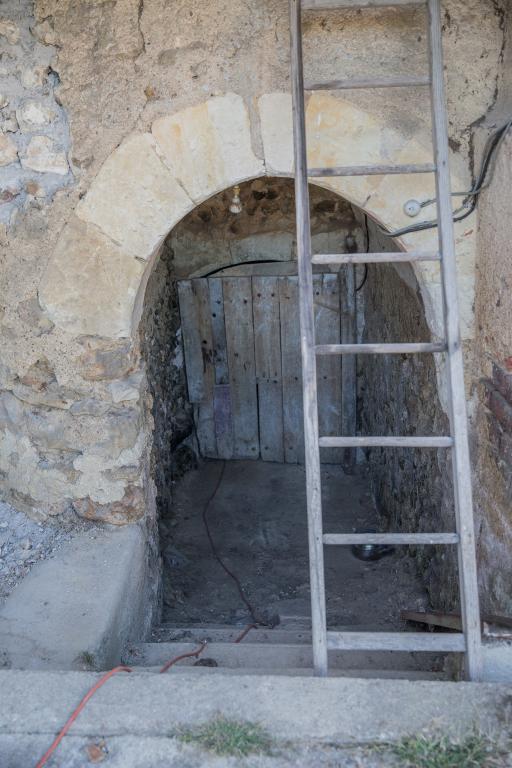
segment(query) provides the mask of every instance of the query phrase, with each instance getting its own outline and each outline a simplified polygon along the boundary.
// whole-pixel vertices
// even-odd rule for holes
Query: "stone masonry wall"
[[[33,3],[29,0],[9,4],[9,16],[1,19],[4,3],[0,9],[0,235],[5,240],[8,227],[14,225],[17,216],[29,207],[38,208],[51,201],[56,192],[72,182],[73,178],[68,160],[68,153],[71,142],[67,117],[57,98],[56,91],[59,84],[59,76],[53,68],[57,51],[54,38],[47,24],[38,25],[33,16]]]
[[[432,355],[377,355],[359,357],[358,370],[361,435],[450,435],[449,423],[439,401],[436,368]],[[389,532],[438,532],[455,530],[453,491],[449,453],[445,450],[371,449],[368,454],[377,505]],[[435,341],[425,321],[425,312],[415,276],[408,264],[397,267],[372,265],[359,299],[364,315],[363,340],[367,342],[424,342]],[[455,548],[439,547],[403,548],[404,555],[412,553],[425,580],[433,607],[446,611],[457,606],[457,569]],[[370,223],[370,247],[372,251],[397,250],[393,241],[380,234],[375,226]]]
[[[188,400],[181,333],[177,285],[173,269],[173,252],[168,239],[162,250],[158,263],[152,273],[146,290],[144,311],[140,328],[142,354],[145,361],[149,388],[151,395],[151,424],[153,439],[150,474],[154,480],[157,491],[157,504],[160,516],[169,518],[172,498],[172,483],[195,461],[195,454],[184,442],[193,432],[193,412]]]
[[[477,267],[476,334],[475,344],[476,380],[473,390],[473,406],[475,426],[473,436],[473,452],[476,460],[475,483],[480,582],[484,608],[493,613],[508,614],[512,613],[512,572],[510,566],[510,554],[512,546],[512,423],[511,419],[512,311],[512,167],[512,135],[510,131],[499,151],[491,184],[482,194],[479,205],[479,256]],[[492,115],[492,122],[499,127],[512,119],[512,83],[508,81]],[[505,71],[510,73],[512,64],[512,15],[509,11],[507,28],[508,42],[504,63]]]
[[[0,137],[3,181],[0,244],[0,480],[4,497],[38,519],[71,508],[86,516],[118,523],[134,521],[153,509],[149,464],[152,439],[147,411],[149,401],[138,332],[145,288],[167,233],[196,206],[237,182],[269,175],[289,176],[292,172],[288,0],[145,0],[22,0],[4,0],[0,7],[2,88],[9,103],[0,109],[2,127]],[[468,185],[480,152],[474,129],[483,130],[502,90],[507,38],[505,4],[498,0],[445,0],[444,20],[452,172],[458,185]],[[431,155],[428,106],[423,89],[408,92],[317,94],[308,97],[307,110],[311,163],[427,162]],[[304,23],[307,78],[364,76],[372,72],[418,74],[425,71],[425,22],[422,10],[396,10],[319,14]],[[406,224],[401,207],[407,198],[432,196],[432,180],[417,176],[323,181],[322,185],[350,200],[390,227]],[[477,221],[475,215],[457,228],[464,338],[473,338],[474,265]],[[439,286],[428,270],[416,270],[430,329],[437,327]],[[494,231],[505,231],[484,203],[480,253],[485,253]],[[403,239],[403,247],[429,247],[434,240],[428,236]],[[496,538],[501,530],[483,495],[482,509]],[[492,475],[482,475],[487,492],[492,486]],[[469,370],[473,378],[482,374],[478,366]],[[497,335],[506,337],[501,323]]]

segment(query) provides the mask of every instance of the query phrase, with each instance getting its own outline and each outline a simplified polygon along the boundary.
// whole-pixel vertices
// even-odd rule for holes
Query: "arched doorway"
[[[236,585],[219,566],[217,554],[238,577],[245,595],[260,617],[286,627],[309,625],[309,596],[303,453],[302,403],[293,181],[269,176],[241,184],[242,212],[230,212],[234,189],[226,190],[193,209],[168,236],[148,283],[140,328],[142,349],[153,399],[154,434],[152,472],[157,485],[164,574],[164,619],[178,625],[243,624],[252,619]],[[341,451],[322,455],[326,530],[413,529],[421,509],[424,526],[439,520],[437,502],[442,495],[434,460],[401,450],[397,458],[382,450],[359,455],[353,473],[343,472]],[[327,552],[328,612],[330,626],[399,628],[401,608],[427,604],[426,588],[412,562],[399,550],[369,565],[347,550]],[[414,431],[419,421],[442,421],[433,361],[360,359],[353,379],[355,429],[377,433]],[[418,286],[411,268],[360,267],[355,274],[353,332],[358,339],[426,341],[430,336]],[[329,190],[310,187],[314,251],[364,251],[377,238],[380,250],[397,248],[364,213]],[[327,272],[315,273],[316,331],[324,343],[339,343],[350,310],[345,268]],[[332,358],[319,373],[319,412],[323,435],[342,433],[342,361]],[[418,497],[427,491],[429,507]],[[423,489],[415,483],[421,474]]]

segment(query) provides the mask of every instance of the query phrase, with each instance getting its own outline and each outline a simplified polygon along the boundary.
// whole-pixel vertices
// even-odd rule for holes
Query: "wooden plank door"
[[[258,458],[260,454],[259,445],[257,392],[254,347],[254,331],[252,309],[252,282],[250,277],[223,278],[224,311],[227,345],[227,350],[232,411],[233,435],[233,457],[239,459]]]
[[[185,280],[178,284],[183,341],[186,364],[189,400],[193,406],[197,437],[202,455],[209,458],[218,458],[214,424],[214,399],[215,371],[213,359],[213,346],[210,301],[208,282],[204,280]]]
[[[260,458],[269,462],[304,463],[304,440],[298,287],[298,276],[254,276],[202,278],[180,281],[179,291],[186,369],[190,400],[194,405],[197,433],[201,452],[206,458]],[[320,431],[323,436],[340,435],[342,386],[340,358],[324,357],[318,360],[318,390]],[[338,275],[327,274],[314,276],[316,343],[340,343],[340,284]],[[329,463],[341,463],[341,449],[328,449],[322,452],[322,461]]]
[[[335,356],[319,356],[317,360],[317,388],[319,427],[320,436],[340,436],[342,425],[341,397],[342,391],[342,358]],[[313,278],[313,298],[314,304],[316,344],[339,344],[341,327],[340,316],[340,281],[337,274],[316,274]],[[322,449],[321,460],[325,463],[340,464],[343,458],[343,450],[336,448]]]
[[[258,411],[260,450],[261,458],[267,461],[284,462],[283,423],[282,370],[281,359],[279,285],[279,278],[274,276],[252,277],[255,358],[258,395]]]

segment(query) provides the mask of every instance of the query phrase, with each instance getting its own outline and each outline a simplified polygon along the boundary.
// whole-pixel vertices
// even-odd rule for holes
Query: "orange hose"
[[[87,703],[100,687],[109,679],[116,674],[122,671],[131,672],[131,668],[124,666],[119,666],[104,674],[86,694],[71,715],[47,751],[39,761],[35,768],[42,768],[47,762],[50,757],[54,752],[70,728],[73,723],[84,708]]]
[[[42,768],[55,751],[73,723],[77,718],[88,702],[100,687],[117,673],[122,671],[129,672],[133,671],[129,666],[118,666],[103,675],[86,694],[68,719],[56,738],[43,756],[36,765],[36,768]],[[160,673],[165,673],[178,662],[184,659],[193,657],[198,658],[208,646],[208,641],[203,641],[197,650],[177,656],[170,660],[160,669]],[[239,643],[246,637],[251,630],[257,628],[257,624],[252,624],[247,626],[234,642]]]
[[[208,644],[207,641],[203,641],[200,647],[196,651],[185,653],[174,658],[169,661],[160,669],[160,673],[164,673],[168,671],[168,669],[175,665],[179,661],[188,658],[194,657],[198,658],[200,654],[204,651]]]

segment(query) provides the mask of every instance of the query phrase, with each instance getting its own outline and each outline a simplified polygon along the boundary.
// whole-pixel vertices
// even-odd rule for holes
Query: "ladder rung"
[[[425,533],[414,534],[374,533],[366,533],[364,534],[327,534],[323,535],[323,543],[326,545],[387,545],[451,545],[459,543],[459,536],[455,533],[435,533],[431,534]]]
[[[368,436],[366,437],[320,437],[319,444],[320,448],[381,447],[418,448],[449,448],[453,446],[453,439],[450,437],[405,437],[401,436],[393,437]]]
[[[323,10],[350,9],[370,8],[391,7],[418,6],[425,6],[425,0],[302,0],[302,9],[306,11],[309,10]]]
[[[409,76],[402,76],[400,77],[368,78],[360,78],[337,80],[314,83],[309,83],[305,85],[305,91],[328,91],[341,90],[364,89],[374,89],[389,88],[406,87],[429,86],[432,82],[428,76],[417,77]]]
[[[440,254],[437,252],[431,252],[413,251],[415,252],[377,253],[337,254],[316,254],[312,256],[312,264],[319,265],[332,265],[355,264],[378,263],[389,263],[421,261],[440,261]]]
[[[467,649],[463,633],[414,633],[404,632],[400,633],[372,632],[368,633],[362,632],[343,632],[327,631],[327,646],[329,650],[365,650],[439,652],[463,652]]]
[[[427,163],[423,164],[382,165],[347,166],[320,168],[309,168],[307,173],[309,177],[333,177],[356,176],[417,174],[431,173],[436,171],[436,165],[432,163]]]
[[[317,345],[315,349],[317,355],[376,354],[404,354],[427,353],[441,353],[447,351],[447,345],[443,343],[373,343],[368,344],[339,344]]]

